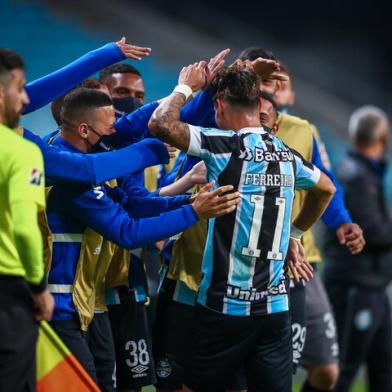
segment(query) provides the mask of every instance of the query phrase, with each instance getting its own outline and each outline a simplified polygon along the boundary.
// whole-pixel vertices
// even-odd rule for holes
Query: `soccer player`
[[[293,317],[298,321],[293,325],[294,363],[306,368],[308,372],[308,378],[303,387],[303,392],[315,392],[332,390],[339,376],[338,359],[338,348],[335,324],[329,301],[324,287],[317,271],[317,264],[322,261],[321,254],[316,244],[311,229],[302,237],[307,259],[313,264],[315,272],[314,277],[305,287],[302,283],[293,285],[291,299],[295,304],[292,311],[298,313]],[[277,121],[275,135],[290,147],[295,149],[314,164],[334,181],[337,191],[329,206],[321,218],[329,228],[334,229],[339,240],[354,254],[361,252],[365,243],[361,228],[353,222],[344,203],[342,189],[329,169],[328,160],[324,151],[316,128],[307,121],[280,111]],[[279,99],[287,106],[296,97],[279,95],[279,91],[285,88],[286,82],[271,80],[263,84],[263,89]],[[259,57],[276,60],[274,54],[268,50],[254,47],[246,49],[240,54],[240,58],[252,60]],[[293,207],[293,217],[299,212],[303,202],[304,192],[297,192]],[[288,75],[288,71],[284,68],[283,72]]]
[[[129,113],[130,103],[135,106],[138,100],[139,104],[145,104],[145,91],[144,84],[141,73],[136,68],[129,64],[119,63],[121,64],[114,64],[103,69],[100,73],[99,80],[107,86],[112,97],[114,106],[120,110],[120,106],[124,107],[123,113]]]
[[[187,386],[196,391],[214,391],[222,388],[227,378],[241,363],[245,363],[250,391],[263,390],[285,392],[291,391],[292,356],[291,329],[288,312],[287,279],[284,270],[286,253],[290,244],[289,260],[293,268],[306,268],[298,252],[300,234],[316,221],[328,204],[335,190],[330,180],[317,169],[264,130],[260,124],[259,77],[251,70],[232,67],[225,70],[213,81],[217,124],[221,129],[205,129],[189,125],[180,121],[179,116],[180,110],[192,93],[206,83],[203,63],[197,63],[181,70],[178,85],[171,96],[160,105],[149,122],[150,130],[162,140],[203,159],[207,166],[209,179],[213,179],[219,184],[231,184],[240,192],[242,200],[237,211],[221,219],[213,219],[209,222],[208,237],[203,260],[203,276],[199,291],[191,358],[185,382]],[[310,188],[304,208],[290,229],[291,206],[295,188]]]
[[[11,50],[0,49],[0,226],[0,391],[10,391],[35,390],[35,350],[38,333],[38,321],[50,319],[53,311],[54,301],[47,288],[44,277],[42,242],[36,214],[45,207],[43,161],[39,149],[13,132],[13,128],[17,127],[23,109],[29,102],[25,89],[24,65],[21,58]]]
[[[158,313],[154,341],[154,354],[156,362],[158,391],[174,391],[181,390],[185,365],[189,354],[193,333],[193,320],[195,312],[196,299],[201,277],[201,266],[207,231],[207,222],[199,221],[198,223],[172,239],[165,245],[162,254],[168,267],[163,269],[163,280],[159,295]],[[273,132],[276,124],[277,112],[275,103],[269,94],[261,92],[262,101],[260,119],[264,129]],[[178,173],[178,177],[184,178],[193,172],[197,184],[204,184],[206,180],[206,169],[203,161],[192,166],[198,158],[187,156]],[[246,377],[243,367],[228,377],[225,390],[236,391],[246,390]],[[195,187],[195,193],[199,187]],[[187,172],[191,166],[193,168]]]
[[[352,143],[351,150],[336,169],[336,174],[343,186],[345,193],[345,199],[351,215],[363,227],[366,243],[364,251],[358,255],[351,255],[330,232],[325,245],[325,255],[327,259],[325,270],[325,283],[333,308],[337,323],[338,334],[341,351],[340,360],[341,374],[335,392],[348,392],[361,365],[366,364],[369,391],[386,392],[392,390],[392,338],[391,311],[386,288],[392,279],[392,218],[389,212],[383,182],[386,169],[385,155],[390,135],[390,124],[385,112],[375,106],[363,106],[354,111],[349,122],[349,133]]]
[[[95,378],[95,371],[91,355],[81,331],[80,312],[76,302],[73,302],[72,290],[79,265],[79,258],[83,250],[81,238],[87,228],[92,229],[106,239],[126,249],[131,249],[146,245],[175,234],[197,222],[199,216],[212,216],[232,211],[238,201],[238,195],[234,193],[220,197],[220,193],[231,189],[233,187],[225,187],[213,192],[201,192],[192,205],[184,205],[158,216],[142,219],[131,219],[128,200],[118,200],[106,184],[97,184],[93,187],[64,185],[57,184],[49,192],[47,213],[49,228],[53,235],[53,256],[48,281],[56,300],[56,306],[52,323],[53,327],[90,374]],[[106,135],[112,134],[115,117],[111,99],[104,93],[90,89],[78,89],[71,92],[64,101],[62,112],[62,136],[56,139],[56,146],[64,151],[87,153]],[[144,216],[149,216],[149,209],[145,207]],[[87,280],[91,282],[91,277]]]

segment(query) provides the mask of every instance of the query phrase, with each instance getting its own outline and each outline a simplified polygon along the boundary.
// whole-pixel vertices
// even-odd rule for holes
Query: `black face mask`
[[[126,97],[124,98],[116,98],[112,99],[113,105],[115,109],[115,113],[116,117],[117,118],[121,117],[134,111],[142,105],[139,99],[132,97]]]
[[[272,129],[264,125],[262,125],[263,129],[266,131],[271,134],[272,130]]]
[[[91,150],[90,151],[91,153],[104,152],[108,152],[114,150],[114,149],[116,134],[114,133],[110,135],[102,135],[98,132],[90,125],[88,125],[91,131],[100,137],[98,140],[95,144],[91,146]]]
[[[103,152],[107,152],[111,151],[115,149],[114,145],[115,143],[115,134],[111,135],[107,135],[101,137],[91,148],[91,153]]]

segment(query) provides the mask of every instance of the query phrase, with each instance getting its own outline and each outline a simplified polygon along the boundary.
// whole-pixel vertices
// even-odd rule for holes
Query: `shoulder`
[[[297,116],[295,116],[285,113],[279,113],[278,120],[277,118],[277,122],[279,126],[292,127],[300,127],[305,128],[311,131],[311,125],[308,121]]]
[[[204,127],[196,126],[188,124],[190,131],[200,133],[206,136],[210,136],[219,137],[217,136],[230,137],[232,136],[236,133],[231,130],[223,130],[215,128]]]
[[[306,159],[310,160],[312,155],[313,147],[313,134],[311,124],[307,121],[295,116],[289,115],[284,113],[280,113],[277,121],[278,127],[278,131],[275,136],[276,136],[282,140],[291,148],[293,148],[300,152]]]
[[[32,163],[39,164],[43,167],[42,156],[40,150],[35,144],[25,139],[16,133],[2,126],[1,131],[1,141],[0,146],[1,156],[3,163],[18,162],[19,165],[25,164],[27,165]]]
[[[295,116],[290,115],[285,113],[280,113],[278,118],[277,123],[279,127],[276,136],[283,138],[288,137],[288,138],[292,137],[304,139],[305,138],[309,139],[313,139],[313,132],[312,125],[308,121]]]

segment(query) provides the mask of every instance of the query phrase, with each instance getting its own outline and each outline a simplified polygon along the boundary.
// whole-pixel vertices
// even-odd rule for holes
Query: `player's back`
[[[241,193],[242,200],[234,212],[219,218],[210,220],[207,243],[203,261],[203,278],[200,289],[199,302],[208,307],[224,313],[241,315],[274,313],[288,309],[284,269],[284,261],[288,246],[292,202],[298,169],[305,170],[302,160],[281,141],[260,128],[246,128],[236,132],[192,127],[189,153],[201,156],[207,165],[209,180],[215,179],[217,186],[230,184]],[[301,172],[303,181],[307,175],[310,179],[314,173],[312,164],[308,164],[309,174]],[[314,185],[314,181],[310,180],[306,185],[306,181],[301,185],[310,187]]]

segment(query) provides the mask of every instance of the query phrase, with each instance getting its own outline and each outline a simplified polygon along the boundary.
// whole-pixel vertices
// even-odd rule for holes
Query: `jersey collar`
[[[267,133],[262,126],[260,127],[249,127],[243,128],[236,132],[239,134],[253,133],[256,134],[263,134]]]

